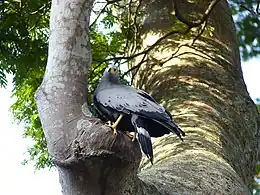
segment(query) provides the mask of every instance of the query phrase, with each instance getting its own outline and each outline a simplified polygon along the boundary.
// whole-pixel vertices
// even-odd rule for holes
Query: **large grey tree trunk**
[[[255,106],[248,94],[242,76],[238,48],[236,40],[233,22],[226,1],[220,1],[215,7],[209,18],[209,27],[201,37],[191,44],[194,38],[191,34],[183,36],[179,39],[174,36],[167,37],[158,48],[157,52],[152,51],[147,55],[150,62],[140,67],[135,83],[148,91],[171,111],[175,118],[187,133],[185,141],[181,144],[174,135],[167,136],[157,139],[154,144],[155,156],[155,163],[153,167],[144,161],[139,176],[137,173],[141,157],[139,146],[137,142],[133,143],[127,137],[120,135],[115,138],[110,129],[102,125],[99,120],[93,118],[86,108],[87,71],[91,61],[90,45],[88,39],[88,27],[93,0],[52,0],[49,52],[47,68],[43,82],[36,94],[37,105],[47,142],[49,151],[53,158],[59,172],[62,188],[65,195],[81,195],[162,194],[250,194],[247,185],[251,181],[254,165],[258,157],[259,145],[259,117]],[[146,12],[142,33],[148,37],[153,33],[163,35],[173,26],[175,20],[172,14],[174,10],[173,1],[153,1],[142,8]],[[180,12],[191,21],[195,18],[188,15],[195,10],[197,16],[202,15],[210,1],[200,2],[199,6],[180,1],[178,5]],[[179,43],[183,45],[176,53],[179,57],[171,58],[165,63],[159,63],[163,58],[167,58],[172,55]],[[143,43],[144,47],[148,39],[144,39]]]
[[[248,93],[243,79],[235,30],[230,10],[226,1],[219,1],[214,8],[208,19],[208,26],[199,38],[196,37],[196,27],[180,38],[180,33],[176,33],[166,39],[152,50],[147,56],[146,64],[140,66],[135,82],[136,86],[143,88],[170,110],[178,123],[185,129],[187,136],[184,143],[179,143],[174,135],[157,139],[154,143],[155,153],[155,166],[150,170],[145,162],[142,167],[148,168],[140,174],[143,178],[147,179],[165,193],[194,194],[198,193],[207,194],[249,194],[247,186],[251,182],[256,162],[259,158],[260,145],[259,138],[259,116],[256,108]],[[196,25],[213,1],[204,1],[196,4],[178,0],[174,1],[161,0],[150,4],[145,9],[148,13],[143,25],[143,46],[151,45],[158,40],[152,37],[161,37],[171,31],[180,29],[184,31],[185,27]],[[176,21],[176,17],[172,15],[173,12],[177,14],[179,20],[183,20],[187,25],[180,26]]]

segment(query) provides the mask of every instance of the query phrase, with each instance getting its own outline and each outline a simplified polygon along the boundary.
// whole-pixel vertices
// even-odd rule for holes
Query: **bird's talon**
[[[134,135],[132,137],[132,141],[133,143],[136,139],[136,133],[134,133]]]
[[[109,126],[112,126],[112,122],[111,121],[107,121],[105,124]]]
[[[114,129],[113,134],[116,136],[118,134],[116,130],[117,129]]]
[[[111,128],[113,129],[113,133],[116,137],[117,133],[116,127],[115,123],[110,122],[112,121],[107,121],[105,124]]]
[[[131,133],[127,131],[126,134],[130,139],[134,142],[136,138],[135,135],[129,134]]]

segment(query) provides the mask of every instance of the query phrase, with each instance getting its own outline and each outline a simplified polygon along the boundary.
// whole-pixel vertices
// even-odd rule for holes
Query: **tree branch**
[[[174,34],[178,33],[182,34],[186,34],[190,29],[198,26],[204,23],[205,23],[202,28],[202,29],[195,38],[193,42],[194,43],[204,31],[206,27],[207,23],[206,21],[210,14],[213,9],[220,0],[213,0],[209,5],[201,19],[197,21],[193,22],[187,20],[181,15],[177,6],[177,2],[175,1],[173,1],[175,12],[177,18],[184,23],[189,26],[185,31],[182,31],[174,30],[166,34],[160,38],[152,45],[146,49],[141,52],[138,53],[130,56],[125,57],[127,56],[109,58],[100,62],[100,64],[106,62],[116,60],[120,60],[125,59],[128,61],[134,58],[144,54],[145,56],[155,47],[162,41],[166,38]],[[140,67],[142,63],[139,63],[133,67],[123,74],[122,78],[130,72]],[[143,62],[144,58],[140,61]]]
[[[198,34],[193,40],[192,45],[195,43],[198,38],[202,35],[205,30],[207,26],[207,20],[205,21],[204,22],[200,30],[199,30]]]
[[[252,14],[257,17],[260,17],[258,16],[259,14],[258,10],[259,8],[259,2],[257,5],[256,11],[250,9],[244,5],[242,4],[240,4],[240,7],[246,10]]]
[[[204,13],[204,14],[200,20],[194,21],[187,20],[184,16],[181,15],[178,5],[177,0],[173,1],[171,2],[173,2],[173,6],[175,11],[175,15],[179,20],[185,24],[190,27],[196,27],[200,25],[205,21],[206,21],[212,11],[217,4],[220,0],[214,0],[210,3],[208,7]]]
[[[128,70],[120,77],[122,78],[137,68],[136,73],[144,61],[145,58],[148,53],[145,53],[144,57],[142,59],[139,63]],[[177,54],[180,48],[183,46],[188,45],[186,44],[180,44],[177,48],[175,52],[166,60],[161,63],[160,64],[161,67],[162,65],[175,57],[175,54]],[[207,20],[203,22],[205,23],[204,24],[198,34],[193,40],[192,45],[196,42],[196,41],[203,33],[206,28],[207,24]],[[131,84],[133,83],[134,75],[136,74],[134,74],[131,79]]]
[[[260,5],[260,1],[259,0],[256,8],[256,13],[259,14],[260,14],[259,9]]]
[[[144,63],[145,59],[148,54],[147,52],[146,54],[143,55],[145,56],[143,56],[141,61],[135,66],[136,68],[136,69],[133,75],[132,76],[130,85],[131,84],[132,86],[135,77],[142,64]]]
[[[131,51],[128,53],[132,54],[135,53],[136,49],[137,41],[137,35],[138,31],[137,16],[140,14],[137,14],[141,11],[140,10],[142,4],[142,0],[139,0],[138,3],[137,7],[136,8],[134,15],[133,26],[135,27],[134,30],[135,28],[134,32],[135,38],[134,37],[133,42],[131,47],[132,48],[128,50]]]
[[[158,45],[165,39],[173,35],[178,33],[180,34],[184,34],[188,33],[191,28],[187,28],[186,30],[182,31],[178,30],[174,30],[167,33],[163,36],[161,37],[153,44],[146,49],[140,52],[130,56],[115,57],[106,59],[101,61],[100,64],[104,63],[105,62],[116,60],[124,60],[122,59],[130,60],[141,55],[146,54],[147,54]],[[98,60],[95,61],[98,62]]]
[[[90,24],[89,28],[90,30],[97,21],[101,15],[103,12],[104,14],[105,9],[110,5],[119,1],[121,0],[113,0],[111,1],[107,1],[107,3],[105,5],[101,10],[93,22]]]

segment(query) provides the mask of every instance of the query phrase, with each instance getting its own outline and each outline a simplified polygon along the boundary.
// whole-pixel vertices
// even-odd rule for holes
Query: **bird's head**
[[[108,68],[108,73],[109,71],[111,75],[112,74],[115,76],[119,76],[119,71],[117,67],[113,66],[112,66]]]
[[[113,83],[120,83],[119,72],[118,68],[115,66],[109,66],[105,71],[103,75],[103,79],[107,80]]]

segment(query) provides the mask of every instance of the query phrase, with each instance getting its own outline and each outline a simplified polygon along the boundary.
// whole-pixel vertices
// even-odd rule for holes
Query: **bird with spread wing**
[[[171,133],[175,133],[182,141],[185,134],[181,128],[174,122],[170,113],[162,106],[157,103],[150,95],[145,92],[120,83],[119,74],[118,70],[114,65],[105,70],[100,82],[93,96],[93,103],[99,114],[108,121],[107,123],[113,130],[114,134],[117,134],[117,130],[125,132],[134,132],[134,135],[131,137],[133,141],[136,139],[136,134],[142,150],[146,156],[150,159],[151,163],[153,163],[153,153],[151,137],[159,137]],[[129,137],[132,134],[128,133]]]

